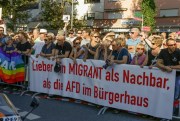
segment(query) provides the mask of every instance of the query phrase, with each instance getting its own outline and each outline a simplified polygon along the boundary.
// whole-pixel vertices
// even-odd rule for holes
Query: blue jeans
[[[177,77],[176,75],[175,86],[174,98],[174,102],[177,102],[178,102],[178,101],[180,98],[180,75],[178,75]],[[173,109],[173,115],[178,116],[179,112],[179,102],[178,104],[176,103],[175,103]]]

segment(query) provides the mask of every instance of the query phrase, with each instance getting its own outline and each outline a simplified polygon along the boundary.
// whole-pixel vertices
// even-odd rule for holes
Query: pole
[[[73,29],[73,14],[74,4],[74,0],[71,0],[72,4],[71,17],[71,29]]]
[[[142,13],[142,20],[141,31],[143,31],[144,22],[144,18]]]

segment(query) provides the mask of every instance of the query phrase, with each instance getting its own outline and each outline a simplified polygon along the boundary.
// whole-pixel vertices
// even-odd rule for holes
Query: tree
[[[43,10],[42,15],[42,20],[48,23],[46,24],[48,25],[47,27],[51,29],[55,29],[62,28],[64,25],[62,18],[63,14],[63,6],[59,3],[58,3],[54,1],[46,0],[42,2],[42,6]]]
[[[141,9],[142,7],[142,12],[144,20],[144,25],[146,26],[150,26],[151,27],[151,31],[153,31],[155,28],[155,22],[156,10],[156,6],[154,0],[142,0]]]
[[[6,19],[7,20],[7,24],[12,26],[11,30],[12,28],[14,31],[14,26],[17,24],[27,24],[28,22],[28,20],[31,16],[27,10],[31,8],[32,6],[33,5],[37,3],[37,0],[3,0],[0,2],[0,6],[3,7],[3,19]],[[10,2],[11,1],[13,2]]]
[[[43,21],[47,22],[48,26],[47,27],[51,29],[57,29],[61,28],[61,30],[64,26],[64,23],[62,19],[63,18],[63,14],[68,14],[67,9],[67,4],[69,4],[71,8],[72,2],[71,4],[72,0],[63,0],[62,4],[55,1],[45,0],[44,2],[43,0],[42,7],[43,8],[42,17]],[[79,27],[83,25],[82,23],[83,22],[78,20],[73,16],[74,21],[73,22],[74,27],[78,28]],[[75,15],[76,13],[76,9],[74,9],[74,15]],[[68,27],[69,29],[69,26]]]

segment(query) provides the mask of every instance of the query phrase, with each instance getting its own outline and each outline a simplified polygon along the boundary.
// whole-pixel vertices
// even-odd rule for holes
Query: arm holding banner
[[[164,63],[162,59],[158,59],[157,62],[157,67],[165,71],[169,72],[173,71],[171,70],[173,69],[168,66],[166,66],[162,63]]]

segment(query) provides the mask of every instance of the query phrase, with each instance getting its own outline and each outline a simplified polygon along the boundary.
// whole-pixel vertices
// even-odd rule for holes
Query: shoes
[[[179,106],[177,107],[175,107],[173,112],[173,116],[178,116],[179,114]]]

